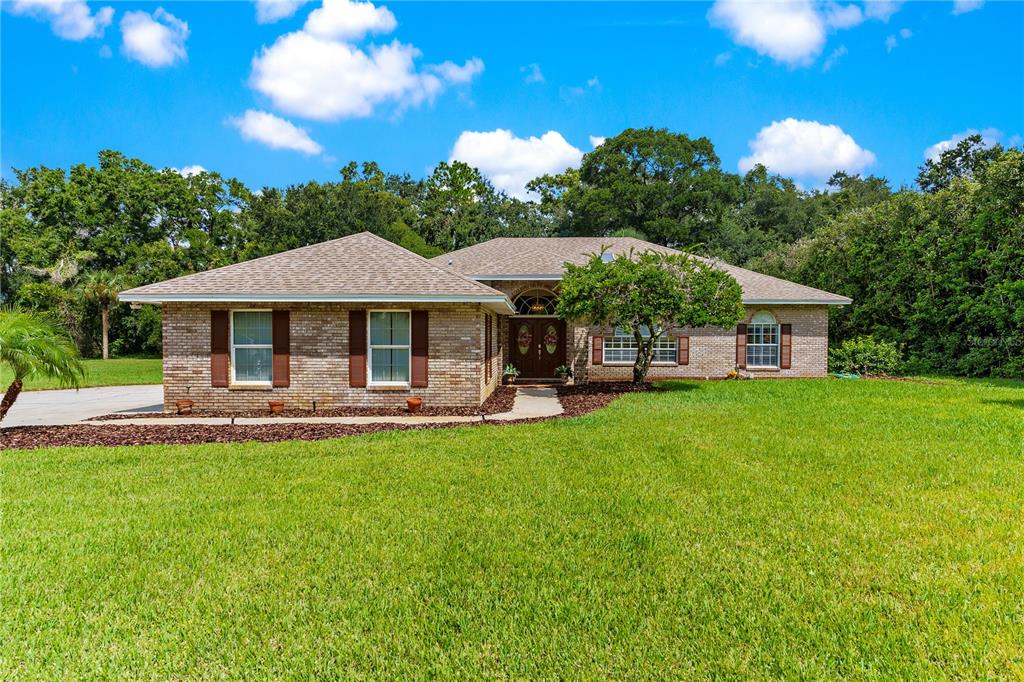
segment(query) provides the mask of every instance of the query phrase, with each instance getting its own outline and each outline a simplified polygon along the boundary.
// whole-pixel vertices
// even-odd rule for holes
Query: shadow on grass
[[[983,400],[982,402],[986,404],[1000,405],[1004,405],[1020,409],[1024,409],[1024,399],[1007,399],[1003,400],[997,399],[995,400]]]
[[[700,382],[696,380],[689,381],[683,380],[659,380],[652,383],[654,392],[682,392],[696,390],[701,388]]]

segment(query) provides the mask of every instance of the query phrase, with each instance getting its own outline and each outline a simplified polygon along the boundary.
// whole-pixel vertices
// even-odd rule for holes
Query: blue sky
[[[438,161],[459,157],[482,168],[500,188],[521,195],[524,178],[572,165],[600,139],[632,126],[654,126],[711,138],[726,170],[741,170],[758,160],[808,186],[818,186],[835,167],[887,176],[897,185],[911,182],[927,151],[975,129],[1002,143],[1018,144],[1024,129],[1024,4],[1013,2],[856,2],[587,4],[422,3],[282,2],[46,3],[41,0],[3,0],[0,57],[0,149],[4,177],[11,178],[10,167],[94,163],[98,149],[113,148],[161,167],[203,166],[256,187],[334,178],[347,160],[377,160],[386,170],[422,176]]]

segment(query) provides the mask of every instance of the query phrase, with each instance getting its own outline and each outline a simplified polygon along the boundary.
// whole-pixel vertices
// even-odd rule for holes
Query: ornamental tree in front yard
[[[22,390],[24,379],[35,376],[55,377],[62,386],[79,387],[84,374],[77,349],[68,335],[61,329],[47,319],[37,314],[0,308],[0,365],[8,365],[13,375],[13,381],[7,388],[0,403],[0,422],[4,418]]]
[[[642,383],[647,376],[658,340],[674,326],[697,327],[707,326],[732,327],[744,318],[741,287],[731,275],[684,254],[665,254],[648,251],[608,258],[605,253],[593,255],[585,265],[567,264],[561,284],[556,314],[565,319],[595,325],[617,327],[627,330],[636,340],[638,350],[633,369],[633,383]]]

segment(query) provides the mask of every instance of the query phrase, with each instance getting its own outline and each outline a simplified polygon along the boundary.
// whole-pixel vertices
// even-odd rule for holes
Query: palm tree
[[[108,360],[109,318],[109,312],[111,304],[116,302],[118,293],[125,287],[125,282],[121,275],[105,270],[90,272],[83,278],[80,288],[82,295],[88,300],[98,301],[101,307],[102,331],[102,356],[103,360]]]
[[[75,345],[70,337],[61,329],[37,313],[23,312],[7,309],[0,309],[0,364],[7,364],[13,371],[14,378],[0,402],[0,422],[4,418],[22,390],[24,379],[38,375],[56,378],[61,385],[78,388],[85,374]]]

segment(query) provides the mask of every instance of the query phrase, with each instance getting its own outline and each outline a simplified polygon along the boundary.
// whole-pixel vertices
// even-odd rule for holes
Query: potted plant
[[[192,413],[193,407],[193,401],[189,399],[184,399],[175,401],[176,408],[177,414],[182,415],[188,415]]]
[[[555,373],[565,384],[573,375],[572,368],[566,365],[561,365],[555,369]]]
[[[410,413],[414,413],[419,412],[422,406],[423,401],[422,397],[415,396],[407,398],[407,408]]]
[[[284,405],[284,401],[278,400],[270,400],[268,404],[272,414],[279,415],[283,413]]]
[[[520,374],[519,370],[512,364],[510,363],[504,368],[503,373],[504,377],[507,384],[514,384],[516,379]]]

